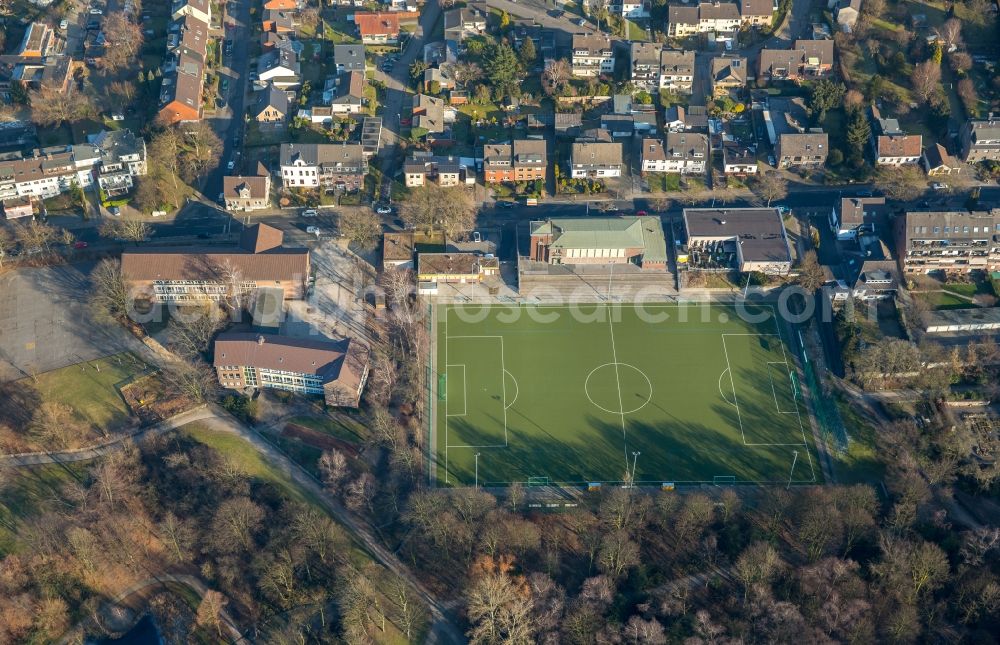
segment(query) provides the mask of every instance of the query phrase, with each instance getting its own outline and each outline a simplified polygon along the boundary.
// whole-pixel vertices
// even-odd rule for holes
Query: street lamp
[[[479,486],[478,483],[478,464],[479,458],[481,453],[476,452],[475,457],[475,487],[477,490]]]
[[[642,453],[638,451],[632,451],[633,461],[633,465],[630,486],[634,488],[635,484],[635,480],[637,457]]]

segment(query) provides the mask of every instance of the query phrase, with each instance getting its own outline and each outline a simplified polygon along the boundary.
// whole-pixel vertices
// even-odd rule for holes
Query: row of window
[[[972,226],[964,225],[962,226],[944,226],[943,229],[944,234],[958,233],[962,233],[966,234],[970,233],[970,227],[972,233],[990,233],[990,226]],[[914,234],[924,234],[928,233],[930,227],[924,226],[914,226]],[[933,234],[940,234],[943,228],[939,226],[933,226]],[[995,233],[1000,233],[1000,223],[996,223],[994,229]]]

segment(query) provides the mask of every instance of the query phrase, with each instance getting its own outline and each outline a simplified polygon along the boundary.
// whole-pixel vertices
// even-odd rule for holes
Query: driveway
[[[120,326],[100,324],[90,314],[88,296],[92,289],[89,276],[95,265],[91,262],[53,267],[20,269],[0,276],[0,383],[125,351],[142,351],[145,347]]]

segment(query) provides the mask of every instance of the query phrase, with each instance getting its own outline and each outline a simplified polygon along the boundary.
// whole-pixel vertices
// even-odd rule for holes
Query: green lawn
[[[916,295],[924,300],[935,310],[963,309],[977,306],[967,299],[953,293],[947,291],[920,292]]]
[[[646,176],[651,192],[674,192],[680,190],[680,175],[673,173],[651,173]]]
[[[650,485],[723,481],[748,482],[815,482],[821,479],[804,409],[792,380],[793,361],[782,345],[770,307],[746,307],[759,321],[745,322],[733,308],[719,305],[599,305],[559,306],[437,307],[437,447],[439,482],[451,485],[471,485],[475,483],[477,454],[479,483],[492,486],[544,477],[559,483],[621,482],[634,467],[636,481]]]
[[[310,416],[299,416],[288,419],[287,423],[300,425],[351,443],[363,443],[370,434],[368,430],[359,420],[344,414],[334,412],[335,416],[314,417]]]
[[[130,416],[128,408],[119,393],[118,388],[151,368],[132,354],[123,353],[37,375],[31,382],[33,386],[45,400],[56,401],[72,406],[81,420],[99,429],[112,432],[126,424]]]
[[[183,426],[182,430],[196,440],[226,455],[229,459],[250,476],[259,480],[271,483],[281,490],[292,499],[320,507],[318,500],[293,481],[289,475],[264,459],[254,446],[238,434],[213,429],[196,422]]]
[[[838,484],[873,483],[880,481],[884,476],[885,466],[878,458],[874,426],[860,414],[858,409],[845,400],[843,396],[836,396],[836,404],[849,438],[848,450],[844,453],[838,453],[835,449],[830,452]]]
[[[627,39],[635,41],[643,41],[647,40],[648,35],[646,30],[634,22],[626,19],[625,21],[627,29]]]

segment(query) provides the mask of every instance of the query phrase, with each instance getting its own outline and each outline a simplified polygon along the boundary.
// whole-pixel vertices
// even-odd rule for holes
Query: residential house
[[[293,12],[281,10],[264,10],[261,22],[261,27],[264,32],[272,32],[282,34],[291,34],[295,33],[298,23],[296,16]]]
[[[206,60],[208,43],[210,39],[209,32],[209,25],[193,16],[185,16],[171,27],[167,42],[167,51],[176,62],[183,56],[193,57],[203,64]]]
[[[894,259],[870,259],[866,258],[856,264],[857,274],[851,285],[851,295],[855,298],[866,301],[890,299],[894,297],[901,282],[898,265]]]
[[[825,39],[817,40],[795,40],[791,49],[762,49],[759,56],[758,83],[771,80],[796,80],[824,76],[831,71],[834,59],[834,41]]]
[[[979,120],[969,119],[964,125],[960,133],[961,153],[962,160],[968,163],[975,163],[987,160],[1000,161],[1000,120],[995,120],[991,112],[986,120]]]
[[[304,298],[310,275],[310,257],[308,248],[286,248],[282,246],[284,234],[281,230],[264,224],[256,224],[242,230],[239,245],[231,247],[158,247],[145,246],[128,249],[121,254],[122,273],[128,278],[130,289],[157,302],[196,302],[202,300],[218,300],[235,295],[249,295],[262,286],[282,289],[284,300]]]
[[[609,6],[609,10],[613,13],[627,19],[642,19],[650,17],[650,8],[648,0],[613,0]]]
[[[247,212],[270,208],[270,187],[271,179],[270,174],[262,164],[258,163],[257,176],[224,176],[223,181],[223,194],[226,209],[231,212]]]
[[[860,14],[862,0],[841,0],[836,4],[835,15],[837,23],[844,32],[851,32],[854,28]]]
[[[902,132],[896,119],[882,117],[878,108],[874,105],[869,108],[873,124],[871,142],[874,153],[876,165],[915,165],[919,163],[922,153],[922,137],[918,135],[907,135]]]
[[[262,54],[258,59],[258,77],[260,82],[268,82],[281,89],[298,88],[301,84],[301,66],[297,55],[291,48],[281,48]]]
[[[632,136],[635,128],[634,117],[630,114],[618,114],[613,113],[602,115],[600,121],[600,128],[609,133],[612,138],[623,138]]]
[[[770,26],[772,22],[774,12],[777,5],[775,0],[739,0],[741,21],[743,25],[757,28]]]
[[[572,112],[570,113],[556,113],[553,118],[554,128],[557,134],[561,134],[569,136],[573,136],[582,128],[582,114],[579,112]]]
[[[759,170],[755,152],[746,145],[734,140],[725,139],[722,144],[723,160],[723,168],[724,174],[741,176],[752,175],[756,175]]]
[[[666,145],[658,139],[647,138],[642,140],[641,167],[643,173],[653,172],[689,174],[705,174],[708,157],[708,141],[706,135],[684,132],[666,132]]]
[[[425,155],[415,155],[404,163],[404,182],[407,187],[419,187],[431,182],[443,187],[451,187],[475,183],[475,173],[471,171],[464,159],[450,156],[433,156]]]
[[[453,65],[447,63],[443,63],[436,67],[431,67],[425,70],[423,76],[423,86],[426,91],[433,92],[436,86],[437,91],[454,89],[456,84]]]
[[[881,214],[886,214],[886,208],[885,197],[845,197],[840,200],[839,204],[835,204],[831,212],[830,219],[831,228],[839,240],[856,240],[863,234],[875,232],[876,219]]]
[[[172,7],[172,14],[171,16],[173,20],[180,20],[185,16],[191,16],[201,21],[206,24],[211,24],[211,0],[174,0]]]
[[[365,81],[363,73],[352,71],[340,75],[337,81],[337,86],[329,106],[333,114],[357,114],[362,112],[365,101],[364,95]]]
[[[73,68],[71,56],[61,55],[48,55],[43,58],[19,58],[9,74],[10,81],[18,82],[27,89],[34,90],[49,89],[63,94],[68,90],[72,77],[70,73]],[[0,64],[0,87],[4,86],[4,69]]]
[[[956,158],[949,154],[944,146],[939,143],[928,147],[923,151],[922,163],[928,176],[957,175],[961,173],[963,164]]]
[[[214,365],[219,383],[223,388],[241,391],[268,388],[310,395],[323,395],[325,404],[336,407],[359,408],[361,395],[369,373],[369,349],[356,340],[348,339],[336,342],[253,332],[223,332],[214,341]]]
[[[622,143],[612,142],[577,142],[572,144],[570,161],[572,178],[601,178],[618,177],[622,175],[623,159]]]
[[[707,32],[733,32],[738,31],[743,23],[738,6],[734,3],[714,1],[715,2],[702,2],[695,6],[676,4],[668,5],[667,31],[669,37],[681,38]]]
[[[271,10],[294,11],[299,10],[299,0],[264,0],[262,7],[263,10]]]
[[[281,130],[285,128],[290,114],[290,103],[286,91],[270,84],[265,89],[256,92],[255,106],[253,112],[253,118],[262,130]]]
[[[181,63],[163,76],[161,83],[158,118],[162,123],[167,125],[179,122],[197,121],[201,119],[202,111],[202,96],[204,77],[204,67],[192,57],[182,56]]]
[[[98,186],[108,197],[116,197],[127,193],[133,188],[136,177],[147,175],[147,158],[145,141],[127,129],[113,131],[103,131],[97,134],[87,136],[88,143],[96,148],[100,159],[95,171]]]
[[[398,13],[376,12],[372,13],[364,12],[356,12],[354,16],[354,21],[363,44],[367,45],[378,44],[397,44],[399,40],[400,28],[400,19]]]
[[[353,44],[337,44],[333,46],[334,63],[338,74],[353,72],[360,72],[363,76],[366,72],[366,68],[365,51],[363,45]]]
[[[664,49],[661,53],[659,71],[659,88],[683,94],[688,94],[692,92],[695,69],[695,51]]]
[[[573,75],[579,77],[592,77],[600,75],[613,73],[615,65],[614,49],[610,38],[596,33],[581,33],[572,35],[572,55],[571,62]]]
[[[729,95],[739,91],[745,86],[747,78],[747,62],[745,57],[739,57],[721,56],[712,58],[710,66],[710,80],[712,95],[718,97]]]
[[[661,271],[666,268],[667,260],[666,240],[659,217],[619,216],[618,217],[554,218],[531,222],[528,260],[553,265],[571,264],[582,265],[611,265],[632,264],[644,269]]]
[[[322,187],[327,190],[348,191],[355,191],[361,188],[368,171],[368,164],[361,145],[344,143],[318,144],[305,144],[283,143],[280,148],[280,163],[282,182],[284,187]]]
[[[680,105],[665,108],[665,129],[672,131],[692,131],[707,132],[708,124],[708,118],[706,106],[689,106],[687,109]]]
[[[466,37],[485,34],[487,24],[487,14],[481,7],[473,5],[463,7],[445,11],[443,15],[444,25],[444,39],[462,42]]]
[[[911,274],[938,271],[962,274],[975,270],[992,272],[1000,269],[1000,208],[989,211],[915,211],[907,212],[905,217],[896,218],[896,248],[904,273]]]
[[[632,82],[636,87],[652,92],[660,87],[660,76],[661,58],[664,48],[658,43],[634,41],[630,45],[630,77]]]
[[[261,52],[265,53],[284,48],[291,49],[297,56],[301,56],[304,47],[302,43],[296,39],[294,33],[279,33],[267,31],[261,33]]]
[[[423,94],[415,94],[412,99],[412,127],[424,129],[431,140],[446,141],[450,139],[450,126],[456,118],[456,111],[453,107],[446,105],[442,99]]]
[[[718,256],[734,258],[731,267],[743,272],[757,271],[770,275],[787,275],[791,268],[792,259],[789,241],[780,212],[775,208],[687,208],[682,212],[688,242],[679,254],[678,261],[694,268],[725,268],[713,264]]]
[[[485,183],[495,183],[546,180],[548,163],[547,164],[546,140],[518,139],[509,144],[490,144],[483,147],[482,155],[484,179]]]
[[[33,217],[34,213],[33,202],[31,198],[27,197],[11,197],[1,200],[5,219],[12,220],[28,217]]]
[[[778,145],[775,152],[780,168],[787,168],[795,166],[800,167],[818,167],[825,163],[828,153],[828,136],[825,132],[809,132],[797,133],[784,133],[779,136]]]

